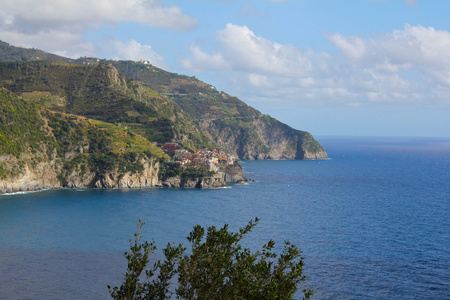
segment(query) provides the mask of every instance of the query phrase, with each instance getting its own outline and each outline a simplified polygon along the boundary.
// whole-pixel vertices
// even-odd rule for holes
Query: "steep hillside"
[[[120,74],[113,66],[106,64],[101,64],[85,66],[56,62],[12,62],[8,63],[0,63],[0,86],[3,86],[26,99],[55,111],[63,112],[112,123],[120,124],[124,127],[130,128],[144,136],[150,141],[154,141],[162,144],[166,142],[178,142],[187,148],[192,150],[202,147],[214,147],[196,124],[192,122],[178,106],[162,97],[155,91],[148,87],[127,78]]]
[[[71,59],[60,56],[53,54],[37,49],[28,49],[20,47],[16,47],[0,40],[0,61],[25,61],[46,60],[70,62],[73,60]]]
[[[296,130],[267,115],[262,114],[237,98],[216,90],[213,86],[204,83],[195,78],[167,72],[150,65],[125,61],[118,62],[112,62],[117,68],[127,76],[146,84],[180,106],[215,144],[231,153],[237,154],[240,158],[247,159],[326,159],[327,155],[325,151],[309,132]]]
[[[92,58],[80,58],[75,60],[63,59],[79,66],[75,66],[61,63],[37,62],[31,63],[0,63],[0,84],[28,99],[55,110],[119,124],[131,128],[151,141],[163,142],[177,142],[191,150],[203,147],[218,147],[243,159],[327,159],[326,152],[310,133],[294,129],[269,116],[263,114],[236,98],[217,90],[212,86],[191,77],[168,72],[146,63],[127,61],[109,61]],[[0,61],[20,60],[22,56],[30,60],[39,60],[35,49],[26,49],[10,46],[6,49],[8,44],[4,43],[0,45],[8,51],[8,55],[0,55]],[[49,54],[46,59],[57,61],[64,60]],[[16,56],[10,53],[18,52]]]
[[[142,137],[115,125],[91,120],[77,116],[48,111],[18,97],[4,88],[0,88],[0,193],[63,187],[143,187],[156,186],[158,179],[159,162],[166,159],[166,155],[158,148]]]

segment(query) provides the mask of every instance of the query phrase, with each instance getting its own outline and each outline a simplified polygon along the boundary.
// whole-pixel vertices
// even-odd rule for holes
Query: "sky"
[[[415,137],[450,137],[450,12],[450,1],[446,0],[94,0],[0,0],[0,39],[13,45],[39,49],[74,58],[84,56],[110,59],[147,60],[152,64],[165,70],[195,77],[227,93],[297,129],[309,131],[316,136],[382,136]]]

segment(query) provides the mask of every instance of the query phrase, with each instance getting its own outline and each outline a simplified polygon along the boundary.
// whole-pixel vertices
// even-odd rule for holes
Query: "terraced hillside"
[[[310,133],[303,131],[297,130],[267,115],[262,114],[237,98],[218,91],[212,86],[200,81],[194,77],[190,77],[167,72],[153,66],[129,61],[111,62],[126,76],[144,83],[174,102],[200,127],[204,134],[220,147],[245,159],[323,159],[327,158],[326,152]]]
[[[127,78],[119,73],[115,67],[107,64],[101,64],[85,66],[58,62],[46,62],[20,62],[0,63],[0,85],[8,89],[27,100],[54,111],[62,112],[120,125],[125,128],[130,128],[146,137],[150,141],[162,144],[166,142],[177,142],[189,149],[193,150],[200,147],[214,147],[194,122],[192,122],[178,106],[163,97],[149,87]]]
[[[24,98],[54,110],[83,116],[112,123],[131,128],[151,141],[159,143],[176,142],[191,150],[203,147],[217,147],[243,159],[321,159],[328,158],[326,152],[310,133],[294,129],[267,115],[262,114],[237,98],[218,91],[213,87],[193,77],[171,73],[147,64],[129,61],[110,61],[91,58],[67,59],[49,54],[39,57],[35,49],[25,49],[0,43],[0,47],[5,54],[0,56],[0,60],[6,61],[21,60],[37,60],[46,59],[66,62],[6,62],[0,64],[0,86],[6,87]]]
[[[42,107],[21,98],[4,88],[0,88],[0,193],[58,187],[139,187],[154,186],[158,180],[159,162],[167,159],[167,155],[146,139],[122,127],[73,115],[50,111]]]

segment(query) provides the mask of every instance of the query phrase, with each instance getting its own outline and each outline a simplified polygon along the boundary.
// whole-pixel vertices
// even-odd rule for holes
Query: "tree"
[[[175,270],[176,263],[180,258],[185,249],[181,244],[175,247],[169,244],[163,251],[166,258],[165,262],[157,261],[151,269],[146,268],[149,262],[149,257],[156,249],[153,240],[150,244],[146,241],[141,244],[141,237],[140,232],[144,224],[140,219],[137,226],[137,231],[134,235],[134,243],[130,238],[130,251],[123,253],[128,263],[127,271],[125,274],[125,279],[121,286],[112,288],[108,284],[108,289],[113,299],[168,299],[172,294],[169,289],[170,279],[175,275],[176,269]],[[145,269],[146,281],[142,283],[140,277]],[[154,279],[154,277],[159,268],[159,273]]]
[[[152,268],[145,270],[145,282],[140,281],[142,273],[149,263],[149,255],[156,250],[154,243],[141,242],[140,232],[144,224],[139,220],[138,229],[134,236],[134,243],[130,242],[130,251],[125,253],[128,264],[128,269],[125,275],[125,280],[120,287],[108,288],[112,297],[116,299],[168,299],[174,294],[169,288],[170,281],[175,274],[178,279],[178,285],[175,292],[178,299],[293,299],[300,282],[305,280],[303,273],[303,259],[300,249],[286,241],[282,252],[279,256],[274,252],[275,242],[271,240],[263,246],[261,250],[253,253],[247,248],[243,248],[240,243],[243,237],[251,231],[258,223],[259,219],[255,218],[237,232],[230,232],[227,224],[218,230],[214,225],[208,228],[205,235],[205,229],[199,225],[195,226],[187,238],[192,248],[189,254],[185,253],[186,249],[183,245],[173,246],[169,244],[163,251],[166,260],[156,262]],[[303,298],[308,299],[312,296],[313,290],[303,289]]]

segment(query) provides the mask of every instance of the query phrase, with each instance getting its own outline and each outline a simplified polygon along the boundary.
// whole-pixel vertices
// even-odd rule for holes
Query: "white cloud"
[[[182,66],[186,69],[197,72],[220,72],[223,77],[227,78],[227,90],[251,101],[306,101],[335,102],[345,105],[360,106],[370,102],[403,103],[426,102],[449,102],[444,97],[450,93],[450,32],[419,26],[407,26],[402,30],[398,30],[373,37],[360,37],[335,34],[327,37],[342,52],[342,56],[332,56],[326,53],[309,50],[302,50],[292,45],[280,44],[257,35],[246,26],[228,24],[225,28],[217,32],[215,47],[209,53],[196,46],[192,46],[190,56],[182,60]]]
[[[333,79],[333,74],[337,74],[340,67],[331,63],[331,56],[325,53],[316,52],[311,50],[301,50],[291,45],[285,45],[274,42],[257,35],[246,26],[227,24],[225,28],[216,32],[217,47],[210,55],[197,46],[192,47],[190,57],[182,61],[182,66],[190,71],[203,72],[220,72],[226,74],[230,92],[244,96],[248,100],[256,99],[263,101],[270,99],[288,100],[299,99],[311,99],[315,100],[332,98],[336,101],[346,101],[350,97],[355,97],[346,87],[340,86],[341,82],[337,79]]]
[[[21,28],[24,30],[39,30],[43,28],[47,25],[53,27],[54,24],[75,24],[80,22],[84,22],[84,26],[92,26],[96,24],[106,23],[110,22],[114,23],[126,21],[135,22],[151,26],[180,30],[191,29],[197,24],[197,20],[185,15],[179,7],[164,5],[160,0],[80,0],[76,1],[64,0],[44,0],[40,1],[26,0],[4,0],[2,4],[2,11],[9,15],[13,19],[13,23],[18,27],[30,24],[38,25],[38,28]]]
[[[320,71],[320,67],[326,67],[326,63],[322,62],[329,58],[327,54],[310,51],[303,51],[291,45],[283,45],[275,43],[256,35],[246,26],[242,26],[231,24],[227,24],[225,28],[216,32],[216,38],[219,43],[219,49],[215,52],[211,54],[206,53],[197,46],[191,47],[191,57],[182,61],[182,66],[187,69],[198,71],[207,71],[224,69],[251,73],[272,74],[276,74],[280,76],[309,76],[315,72]],[[313,69],[313,64],[317,65]]]
[[[95,51],[95,46],[91,43],[83,39],[82,34],[54,29],[50,29],[45,31],[41,31],[33,34],[29,34],[24,32],[14,32],[6,30],[3,31],[0,27],[0,34],[1,40],[6,41],[15,46],[44,49],[53,53],[63,56],[76,58],[83,56],[92,56]]]
[[[380,35],[375,38],[348,36],[344,36],[340,34],[335,34],[328,37],[342,53],[349,62],[364,68],[372,68],[380,71],[391,72],[397,72],[401,70],[416,70],[436,80],[436,84],[448,85],[450,88],[450,82],[448,79],[448,70],[450,67],[450,34],[448,31],[438,30],[432,27],[414,26],[406,25],[403,30],[396,30],[391,33]]]
[[[164,57],[158,54],[154,51],[150,45],[142,45],[135,40],[131,40],[125,43],[117,40],[111,40],[105,44],[102,50],[112,59],[123,60],[133,60],[137,61],[142,60],[148,60],[151,64],[163,69],[168,69],[168,65],[164,62]]]
[[[182,68],[196,72],[210,71],[212,70],[219,71],[230,70],[231,66],[222,53],[217,53],[209,54],[203,51],[200,47],[196,46],[190,47],[190,52],[192,56],[192,59],[185,59],[181,61]]]
[[[89,30],[112,26],[120,22],[135,22],[145,25],[176,30],[186,30],[193,29],[199,21],[184,14],[179,6],[169,6],[158,0],[80,0],[76,1],[64,0],[43,0],[39,1],[29,0],[3,0],[1,5],[0,38],[12,44],[30,47],[36,47],[55,52],[63,52],[72,57],[85,54],[93,49],[93,45],[83,39],[83,35]]]
[[[312,64],[309,57],[294,46],[275,43],[254,34],[248,27],[231,24],[227,24],[225,29],[218,31],[217,35],[217,39],[221,45],[223,53],[234,69],[245,71],[257,71],[265,73],[284,75],[294,75],[301,76],[312,72]]]
[[[280,44],[258,36],[246,26],[241,26],[228,23],[224,29],[217,31],[216,35],[217,47],[209,53],[196,46],[190,47],[190,56],[184,59],[180,64],[184,69],[195,72],[220,72],[224,77],[228,86],[226,90],[242,96],[247,100],[257,99],[261,101],[271,100],[276,101],[289,100],[303,98],[312,99],[333,95],[339,99],[350,94],[339,86],[331,86],[325,79],[333,73],[330,69],[335,68],[328,63],[332,56],[327,54],[310,50],[301,50],[289,44]]]

